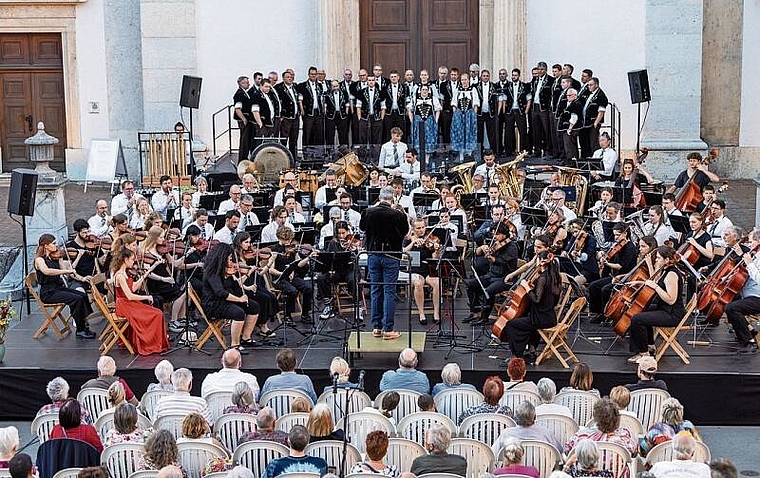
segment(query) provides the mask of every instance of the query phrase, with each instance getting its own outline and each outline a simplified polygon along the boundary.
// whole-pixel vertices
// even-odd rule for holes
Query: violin
[[[56,250],[49,253],[48,256],[51,259],[56,261],[62,259],[64,254],[63,250],[61,248],[57,248]]]
[[[605,262],[609,261],[611,259],[622,250],[629,241],[629,239],[625,238],[617,242],[607,253],[601,252],[599,259],[599,271],[601,276],[605,266]]]
[[[585,246],[588,237],[588,233],[582,229],[576,237],[571,254],[576,258],[581,254]]]
[[[205,239],[199,239],[195,246],[196,251],[202,252],[209,251],[210,247],[220,243],[220,241],[216,239],[209,240]]]
[[[360,250],[362,246],[362,242],[360,238],[359,238],[354,234],[348,234],[346,238],[340,241],[341,247],[352,252],[355,252]]]
[[[147,237],[148,235],[148,231],[142,230],[138,231],[135,231],[133,235],[135,236],[136,242],[140,242],[144,241]]]
[[[174,256],[180,256],[184,254],[186,247],[185,243],[178,239],[170,239],[172,240],[165,239],[162,243],[156,245],[156,251],[162,255],[166,254],[170,254]]]

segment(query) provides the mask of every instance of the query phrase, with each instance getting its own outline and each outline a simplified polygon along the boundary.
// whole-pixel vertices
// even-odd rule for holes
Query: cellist
[[[698,258],[686,258],[697,270],[710,264],[714,256],[713,245],[710,234],[705,229],[703,215],[698,213],[692,213],[689,217],[690,232],[686,235],[685,242],[680,250],[684,252],[688,250],[690,254],[698,254]],[[689,297],[696,292],[696,278],[691,274],[687,276],[687,296]]]
[[[760,253],[753,256],[746,251],[743,256],[746,269],[748,273],[748,278],[741,291],[740,295],[724,307],[726,315],[734,330],[739,347],[738,354],[755,354],[758,350],[756,338],[758,332],[746,321],[746,316],[760,313]],[[760,243],[760,230],[753,230],[750,235],[750,248],[755,249]]]
[[[720,178],[714,173],[710,172],[707,164],[703,162],[701,154],[697,152],[692,152],[687,155],[688,166],[686,170],[682,171],[677,177],[674,184],[667,189],[667,192],[674,193],[676,190],[685,187],[692,178],[702,191],[711,182],[719,182]]]
[[[653,331],[653,326],[673,327],[679,323],[685,313],[685,309],[682,298],[682,287],[681,274],[676,265],[676,251],[671,246],[659,246],[656,253],[654,266],[657,271],[661,271],[659,280],[633,281],[630,285],[643,285],[654,290],[655,294],[653,304],[645,311],[634,315],[631,320],[630,330],[630,350],[635,354],[627,359],[629,363],[637,363],[643,356],[655,354]]]

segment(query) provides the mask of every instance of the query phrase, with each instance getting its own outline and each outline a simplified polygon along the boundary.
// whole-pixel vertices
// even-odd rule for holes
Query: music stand
[[[368,205],[372,206],[373,205],[378,202],[379,198],[380,188],[371,187],[367,187],[366,189],[367,201]]]
[[[642,191],[645,203],[648,205],[660,205],[662,202],[663,192],[646,191]]]
[[[424,212],[428,211],[432,206],[435,201],[439,199],[439,195],[435,193],[423,193],[419,192],[412,195],[412,202],[414,206],[418,216],[424,215]]]
[[[630,204],[632,202],[633,192],[632,188],[628,188],[621,186],[611,186],[613,196],[612,200],[622,205],[626,204]]]
[[[208,211],[216,211],[222,201],[226,199],[225,194],[207,194],[199,196],[199,207],[207,210]]]
[[[542,208],[522,207],[520,211],[521,220],[523,225],[529,227],[538,227],[543,228],[548,220],[548,212]]]
[[[576,160],[576,167],[582,171],[586,172],[597,171],[604,171],[604,166],[602,158],[582,158]]]
[[[225,224],[225,215],[210,215],[208,219],[208,222],[213,225],[214,230],[216,231],[222,228]]]
[[[259,192],[257,193],[252,193],[248,194],[253,198],[253,207],[267,207],[268,203],[268,194],[264,192]]]
[[[463,210],[469,210],[475,207],[480,205],[480,200],[479,202],[475,194],[462,194],[460,197],[460,203]]]
[[[354,202],[363,201],[367,201],[366,187],[356,186],[344,186],[344,187],[348,193],[353,197]],[[329,200],[326,202],[330,202]]]
[[[605,242],[610,243],[614,242],[614,236],[613,232],[614,226],[618,223],[613,221],[605,221],[607,220],[601,222],[603,230]]]
[[[317,236],[317,232],[315,228],[306,227],[307,224],[315,224],[313,223],[300,223],[304,226],[295,231],[297,242],[304,244],[314,245]]]
[[[313,260],[314,264],[312,278],[319,273],[329,274],[331,283],[334,276],[338,271],[347,271],[353,267],[352,254],[349,250],[340,252],[319,252],[318,256]],[[353,327],[353,320],[351,325],[344,323],[342,328],[335,328],[326,333],[325,330],[329,320],[321,320],[317,327],[316,321],[312,328],[312,336],[327,337],[318,341],[323,342],[336,340],[340,338],[336,333],[343,332],[344,337],[347,330]],[[336,304],[335,310],[339,311],[341,304]],[[301,342],[311,338],[307,335]]]
[[[269,221],[270,212],[270,208],[266,206],[259,206],[251,208],[251,211],[256,215],[259,220],[260,224],[267,224]]]
[[[337,198],[336,191],[337,188],[333,188],[325,187],[324,192],[325,190],[325,204],[328,204],[333,201],[336,201]]]
[[[261,233],[266,224],[260,224],[256,225],[249,225],[245,227],[245,232],[249,232],[251,240],[252,243],[259,242],[261,238]]]
[[[296,200],[302,207],[304,211],[311,211],[313,207],[314,202],[313,197],[313,193],[309,191],[297,191],[296,194]]]
[[[680,238],[684,237],[689,233],[691,229],[689,223],[689,216],[680,215],[682,216],[674,215],[668,215],[666,214],[672,228],[675,232],[680,233]]]

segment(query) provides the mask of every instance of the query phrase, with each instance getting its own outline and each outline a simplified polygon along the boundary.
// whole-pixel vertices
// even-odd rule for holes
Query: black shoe
[[[248,348],[256,346],[256,341],[252,339],[241,339],[240,341],[240,345],[244,347]]]
[[[749,342],[737,351],[738,354],[754,354],[758,352],[758,347],[757,343],[753,342]]]
[[[599,324],[603,323],[606,319],[606,317],[602,314],[597,314],[597,315],[592,318],[591,318],[589,322],[593,324]]]
[[[85,329],[76,331],[76,338],[92,339],[96,338],[96,334],[88,328]]]
[[[427,325],[427,323],[428,323],[426,318],[419,318],[419,323],[422,325]]]
[[[700,319],[697,323],[698,326],[709,327],[717,327],[719,324],[719,322],[711,322],[704,318],[705,319]]]
[[[467,318],[463,319],[463,323],[469,323],[479,319],[480,315],[478,312],[471,312],[468,316]]]
[[[528,352],[524,354],[524,359],[527,364],[534,365],[537,358],[537,356],[536,352]]]
[[[237,346],[232,346],[231,348],[237,349],[240,354],[243,355],[247,355],[249,354],[249,350],[244,346],[242,344]]]
[[[272,330],[268,330],[266,331],[259,330],[256,334],[264,338],[272,338],[276,337],[276,333]]]

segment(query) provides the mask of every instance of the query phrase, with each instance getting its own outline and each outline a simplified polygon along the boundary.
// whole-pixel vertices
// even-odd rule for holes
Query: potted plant
[[[16,312],[15,311],[11,299],[9,298],[0,301],[0,363],[3,360],[6,348],[5,343],[5,335]]]

